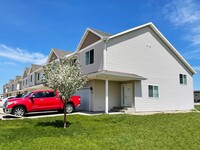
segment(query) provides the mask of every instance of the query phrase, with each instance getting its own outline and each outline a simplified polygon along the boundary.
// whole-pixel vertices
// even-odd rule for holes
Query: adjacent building
[[[199,90],[195,90],[194,93],[194,102],[200,102],[200,91]]]

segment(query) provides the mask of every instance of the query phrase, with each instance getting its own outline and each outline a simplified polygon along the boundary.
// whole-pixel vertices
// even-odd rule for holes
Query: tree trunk
[[[67,126],[67,119],[66,116],[67,118],[66,113],[66,106],[67,102],[65,100],[64,103],[64,128],[68,127]]]

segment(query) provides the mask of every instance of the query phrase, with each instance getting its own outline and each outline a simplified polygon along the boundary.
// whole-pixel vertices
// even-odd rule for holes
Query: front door
[[[122,103],[121,101],[122,106],[131,107],[132,107],[133,103],[133,84],[132,83],[128,83],[126,84],[122,84],[122,94],[121,92],[122,98]]]

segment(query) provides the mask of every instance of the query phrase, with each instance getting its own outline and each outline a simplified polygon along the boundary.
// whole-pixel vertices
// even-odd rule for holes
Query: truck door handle
[[[45,99],[40,99],[40,101],[43,101]]]

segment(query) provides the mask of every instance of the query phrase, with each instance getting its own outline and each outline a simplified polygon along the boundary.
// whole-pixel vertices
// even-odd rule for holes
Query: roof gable
[[[86,37],[85,38],[85,39],[81,45],[80,50],[100,40],[101,40],[101,37],[100,37],[89,31]]]
[[[23,79],[27,77],[27,74],[29,70],[29,68],[25,68],[23,73],[22,78]]]
[[[54,48],[53,50],[58,57],[61,58],[67,55],[71,54],[71,52],[63,50],[59,50]]]
[[[28,74],[32,73],[33,71],[32,66],[29,70]]]
[[[58,56],[53,52],[49,61],[50,62],[54,61],[54,60],[58,59]]]
[[[109,37],[108,40],[112,39],[117,38],[120,36],[127,34],[131,32],[133,32],[137,30],[139,30],[143,28],[148,26],[149,27],[150,27],[157,36],[164,42],[177,57],[181,62],[183,62],[184,65],[190,70],[192,74],[196,74],[196,72],[189,64],[181,55],[172,45],[162,34],[154,25],[154,24],[150,22],[150,23],[145,24],[131,29],[124,31]]]
[[[80,51],[80,50],[85,48],[89,46],[90,45],[91,45],[96,42],[108,37],[112,35],[98,30],[94,29],[87,28],[78,46],[76,51]]]
[[[17,81],[21,79],[21,76],[16,76],[15,81]]]
[[[60,50],[53,48],[50,53],[47,60],[47,63],[49,63],[57,59],[59,59],[66,56],[67,55],[68,55],[72,53],[67,51],[61,50]]]
[[[41,67],[43,67],[41,65],[31,64],[31,66],[27,74],[31,74],[29,73],[35,72],[35,70],[36,70]]]
[[[58,59],[58,57],[54,51],[53,49],[52,49],[48,57],[47,62],[48,63],[49,63],[57,59]]]

